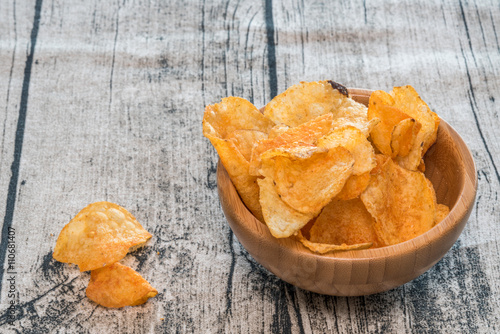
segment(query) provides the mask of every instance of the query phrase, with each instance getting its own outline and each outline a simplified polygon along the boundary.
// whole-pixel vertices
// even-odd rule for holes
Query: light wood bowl
[[[392,246],[374,249],[338,252],[322,255],[315,254],[293,239],[276,239],[270,233],[266,225],[257,220],[248,210],[242,202],[220,160],[217,170],[218,191],[222,208],[232,230],[240,242],[256,261],[281,279],[300,288],[322,294],[341,296],[355,296],[372,294],[392,289],[414,279],[425,272],[440,260],[455,242],[461,233],[469,217],[475,200],[477,185],[476,168],[471,154],[460,135],[442,119],[438,131],[437,142],[430,148],[425,157],[426,175],[434,185],[438,202],[450,206],[450,214],[439,224],[427,232],[411,240]],[[352,98],[367,105],[371,90],[348,89]]]

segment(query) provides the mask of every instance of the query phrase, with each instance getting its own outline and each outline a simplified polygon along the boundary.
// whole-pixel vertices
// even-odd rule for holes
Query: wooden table
[[[380,1],[178,1],[0,1],[0,217],[2,225],[0,256],[3,267],[1,285],[0,332],[53,333],[98,333],[209,332],[383,333],[434,332],[491,333],[500,331],[500,173],[500,116],[500,8],[497,1]],[[412,84],[428,104],[460,133],[474,154],[479,181],[476,205],[465,230],[448,254],[428,272],[398,289],[370,296],[347,298],[317,295],[282,282],[252,259],[230,231],[219,204],[216,187],[216,152],[202,135],[201,124],[204,107],[230,95],[244,97],[260,107],[289,86],[299,82],[332,79],[349,87],[390,90],[394,86]],[[130,254],[121,262],[137,270],[157,288],[160,294],[142,306],[105,310],[84,296],[90,273],[80,273],[75,266],[59,263],[51,258],[56,239],[63,226],[86,204],[103,200],[115,202],[130,210],[154,237],[142,250]]]

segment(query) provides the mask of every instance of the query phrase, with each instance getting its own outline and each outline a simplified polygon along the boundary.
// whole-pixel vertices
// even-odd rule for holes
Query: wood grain
[[[157,2],[148,0],[84,1],[0,1],[0,218],[4,229],[9,224],[16,229],[16,316],[12,326],[7,323],[9,285],[2,278],[0,298],[0,332],[66,332],[99,333],[188,332],[292,332],[305,333],[470,332],[487,333],[500,331],[500,261],[500,214],[498,206],[500,145],[496,138],[499,122],[500,9],[496,1],[314,1],[179,1]],[[216,186],[217,155],[201,134],[203,107],[231,94],[244,97],[261,107],[283,89],[301,80],[332,79],[347,86],[390,90],[392,86],[412,84],[427,103],[463,137],[474,157],[479,182],[476,203],[466,228],[451,250],[429,272],[396,289],[372,296],[350,298],[323,296],[299,289],[277,278],[251,258],[229,229],[218,201]],[[110,200],[128,208],[155,237],[143,249],[126,257],[123,262],[140,272],[160,293],[143,306],[113,311],[101,308],[84,297],[89,274],[53,261],[51,255],[59,230],[84,206],[97,200]],[[0,252],[6,255],[6,236],[2,231]]]

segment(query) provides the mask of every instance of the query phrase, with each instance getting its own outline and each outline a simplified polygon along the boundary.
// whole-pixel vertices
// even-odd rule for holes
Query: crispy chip
[[[403,157],[399,156],[395,158],[399,165],[410,170],[417,170],[420,164],[421,159],[431,145],[436,141],[439,122],[439,117],[433,112],[430,109],[411,86],[406,86],[402,87],[395,87],[392,92],[391,95],[394,99],[396,107],[413,118],[421,124],[421,127],[411,148],[409,154]]]
[[[342,245],[329,244],[315,243],[308,240],[302,235],[301,231],[299,231],[296,237],[305,247],[312,251],[320,254],[324,254],[330,252],[339,251],[358,250],[370,248],[372,245],[372,243],[367,243],[351,245],[341,244]]]
[[[410,152],[415,142],[418,132],[420,131],[421,125],[420,123],[411,118],[408,118],[403,120],[394,126],[391,137],[391,142],[390,144],[392,152],[392,157],[394,158],[397,156],[403,157],[407,156]]]
[[[436,214],[436,196],[431,183],[421,172],[407,170],[399,166],[389,158],[378,168],[378,172],[372,175],[370,183],[366,189],[360,196],[368,211],[375,219],[375,229],[380,240],[387,245],[393,245],[413,238],[425,232],[434,226]]]
[[[342,117],[334,119],[332,123],[332,128],[337,128],[347,126],[352,126],[358,128],[367,138],[373,129],[381,120],[377,118],[373,118],[369,120],[367,118],[366,111],[364,114],[357,116],[352,115],[351,117]]]
[[[340,200],[334,200],[324,207],[321,213],[316,219],[314,224],[309,231],[310,236],[309,240],[315,243],[341,245],[354,245],[372,243],[374,247],[378,247],[382,246],[377,237],[374,226],[374,219],[366,209],[362,201],[359,198],[346,201]]]
[[[275,126],[269,131],[268,138],[269,139],[273,139],[285,132],[289,130],[289,127],[283,124],[279,124]]]
[[[206,107],[203,119],[203,132],[206,137],[207,134],[224,139],[235,130],[257,130],[266,133],[275,125],[271,120],[263,116],[261,112],[251,103],[245,99],[237,97],[228,97],[222,99],[221,103],[210,105]]]
[[[319,138],[330,132],[332,128],[333,114],[326,114],[294,128],[283,131],[278,135],[272,139],[262,140],[257,143],[252,152],[252,157],[250,163],[250,167],[249,171],[251,175],[260,176],[259,170],[261,165],[261,155],[265,152],[271,149],[282,148],[288,148],[300,145],[301,146],[313,146]]]
[[[322,208],[336,195],[341,191],[346,181],[352,173],[354,163],[354,159],[351,153],[343,147],[339,146],[329,149],[314,147],[303,150],[293,149],[276,149],[268,151],[262,155],[262,175],[272,179],[276,185],[276,189],[281,199],[292,208],[300,212],[317,215]]]
[[[327,135],[319,139],[317,145],[318,147],[331,148],[338,146],[341,146],[347,149],[353,156],[355,160],[352,172],[353,175],[360,175],[368,172],[375,167],[375,153],[371,144],[360,130],[351,126],[343,126],[345,127],[338,128],[334,130]]]
[[[420,97],[413,87],[409,85],[401,87],[394,87],[391,94],[395,102],[395,106],[419,122],[422,126],[419,135],[422,139],[423,145],[423,149],[422,156],[426,152],[431,145],[436,141],[437,135],[437,131],[439,126],[440,120],[436,113],[432,112],[428,106]]]
[[[258,198],[259,190],[256,180],[256,177],[249,174],[249,165],[250,153],[255,141],[263,138],[263,134],[267,133],[274,125],[272,121],[263,116],[255,106],[245,99],[236,97],[223,98],[221,103],[207,106],[204,114],[203,123],[203,134],[209,139],[216,150],[222,162],[241,198],[247,207],[259,220],[263,219]]]
[[[347,180],[345,184],[340,193],[338,193],[335,197],[336,200],[350,200],[359,197],[361,193],[365,190],[368,185],[370,181],[370,171],[360,175],[351,175]]]
[[[368,120],[377,119],[381,120],[374,126],[371,132],[371,138],[373,143],[381,153],[390,156],[395,156],[392,151],[391,144],[394,128],[401,122],[407,119],[411,119],[411,117],[394,106],[394,100],[388,93],[379,90],[372,93],[369,100],[368,115]],[[407,129],[408,125],[413,125],[414,123],[407,124],[406,123],[406,127],[404,126],[395,133],[399,136],[403,129]],[[410,145],[412,145],[414,138],[410,137],[409,139],[403,138],[411,141]],[[399,144],[401,139],[397,139]],[[404,141],[403,145],[407,143]]]
[[[348,97],[347,89],[343,86],[331,81],[320,81],[316,82],[301,82],[300,84],[289,87],[286,91],[277,96],[270,102],[266,106],[263,114],[278,124],[284,124],[288,126],[294,127],[328,113],[332,113],[335,118],[345,117],[350,119],[363,118],[367,121],[366,116],[366,107]]]
[[[268,138],[267,134],[261,131],[255,130],[236,130],[229,134],[228,133],[227,139],[233,142],[238,150],[245,158],[249,163],[250,161],[253,147],[258,141],[263,140]]]
[[[157,296],[158,291],[151,286],[142,276],[132,269],[117,262],[113,264],[91,271],[91,277],[86,292],[87,297],[98,304],[110,308],[119,308],[127,306],[134,306],[144,304],[149,298]]]
[[[57,240],[53,255],[54,259],[61,262],[77,264],[81,271],[93,270],[121,260],[130,250],[143,244],[152,237],[137,221],[134,216],[121,206],[108,202],[96,202],[84,208],[63,228]]]
[[[260,203],[259,202],[259,188],[257,182],[257,177],[249,174],[249,163],[244,156],[240,152],[233,141],[226,139],[222,139],[208,135],[208,137],[218,153],[220,159],[243,202],[256,218],[262,221],[263,220]]]
[[[275,188],[272,179],[268,178],[263,179],[258,179],[258,183],[260,188],[260,201],[265,222],[274,238],[285,238],[292,235],[306,225],[315,215],[309,214],[305,214],[295,210],[282,201]]]

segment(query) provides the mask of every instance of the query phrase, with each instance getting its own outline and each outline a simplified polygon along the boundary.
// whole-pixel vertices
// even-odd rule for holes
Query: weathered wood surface
[[[0,252],[3,267],[1,284],[0,332],[59,333],[225,332],[374,333],[466,332],[491,333],[500,331],[500,214],[498,204],[500,176],[499,106],[500,94],[500,7],[497,1],[282,1],[87,1],[12,0],[0,2],[0,217],[3,225]],[[240,245],[225,222],[217,197],[215,173],[216,153],[200,133],[203,107],[231,94],[246,98],[260,107],[288,86],[302,81],[332,79],[351,87],[389,90],[396,85],[412,84],[434,110],[461,134],[474,154],[479,180],[476,206],[461,237],[447,255],[428,272],[408,284],[388,292],[365,297],[345,298],[317,295],[282,282],[257,264]],[[160,293],[143,306],[116,310],[99,307],[84,296],[89,274],[80,274],[76,267],[55,262],[51,255],[59,231],[84,205],[99,200],[111,200],[129,209],[154,236],[144,249],[128,255],[123,262],[139,271]],[[15,285],[8,273],[8,227],[15,228]],[[9,324],[9,302],[15,301],[15,319]],[[15,298],[9,297],[11,288],[15,289]]]

